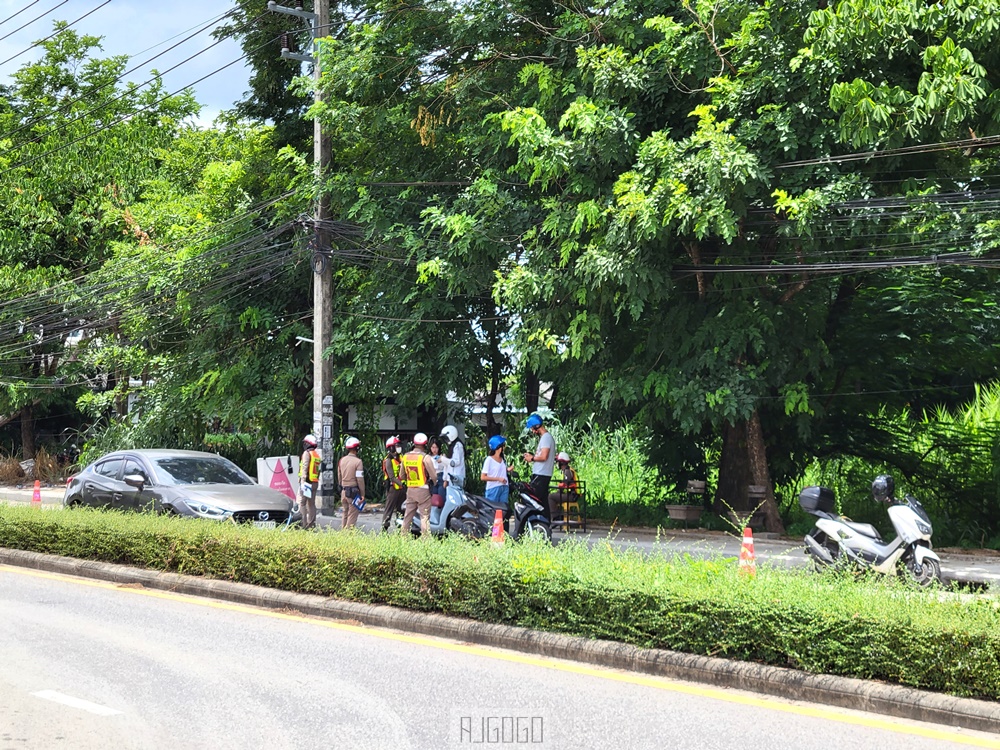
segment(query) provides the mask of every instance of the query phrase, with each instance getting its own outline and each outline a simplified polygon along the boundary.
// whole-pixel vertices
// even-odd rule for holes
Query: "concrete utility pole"
[[[332,515],[334,507],[334,481],[333,402],[331,388],[332,370],[330,362],[324,355],[331,342],[332,330],[332,271],[329,261],[329,235],[327,224],[330,217],[329,200],[321,184],[331,158],[330,141],[324,137],[319,117],[314,120],[314,163],[319,190],[315,221],[314,275],[313,346],[313,432],[319,438],[323,461],[319,485],[318,507]],[[313,63],[314,79],[319,83],[320,67],[316,47],[318,38],[328,35],[330,23],[329,0],[314,0],[314,12],[304,11],[300,2],[296,8],[283,7],[272,0],[268,3],[268,10],[300,17],[309,23],[313,44],[313,55],[305,55],[292,52],[286,46],[281,49],[282,58]],[[317,103],[322,99],[318,86],[315,95]]]

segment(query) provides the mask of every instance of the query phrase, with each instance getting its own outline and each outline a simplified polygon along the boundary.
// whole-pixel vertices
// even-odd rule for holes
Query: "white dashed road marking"
[[[77,698],[59,693],[55,691],[47,690],[32,693],[33,696],[90,712],[99,715],[108,716],[123,713],[119,710],[93,703]]]

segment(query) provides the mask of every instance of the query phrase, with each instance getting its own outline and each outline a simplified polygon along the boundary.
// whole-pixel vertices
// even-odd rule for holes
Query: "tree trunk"
[[[539,400],[539,377],[535,372],[529,369],[525,373],[524,379],[525,405],[528,413],[533,413],[538,410]]]
[[[723,441],[719,471],[719,480],[713,510],[723,517],[730,509],[740,512],[749,512],[746,488],[752,481],[752,474],[749,463],[749,455],[747,447],[745,423],[733,424],[727,421],[723,426]]]
[[[748,495],[748,485],[758,485],[766,487],[766,493],[761,509],[765,517],[765,528],[768,532],[785,533],[774,496],[766,455],[766,449],[759,414],[756,410],[749,420],[735,424],[725,423],[723,427],[723,442],[720,462],[719,479],[714,507],[716,513],[724,515],[731,509],[736,512],[749,514],[754,511],[758,501],[751,502]]]
[[[754,484],[766,487],[766,493],[762,507],[765,517],[765,527],[768,532],[783,534],[785,530],[782,523],[775,499],[766,456],[766,448],[758,409],[755,410],[747,424],[747,442],[749,461]]]
[[[36,452],[35,433],[34,404],[29,404],[21,408],[20,414],[22,453],[23,459],[27,460],[35,458]]]

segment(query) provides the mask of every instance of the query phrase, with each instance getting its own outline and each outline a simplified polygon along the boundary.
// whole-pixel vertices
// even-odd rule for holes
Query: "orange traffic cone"
[[[40,480],[35,480],[34,485],[32,498],[31,505],[34,507],[41,507],[42,502],[40,488]]]
[[[745,527],[744,534],[739,557],[738,568],[740,574],[744,574],[753,577],[756,573],[756,566],[752,532],[749,527]]]
[[[502,510],[496,509],[491,533],[492,541],[496,544],[504,544],[504,527]]]

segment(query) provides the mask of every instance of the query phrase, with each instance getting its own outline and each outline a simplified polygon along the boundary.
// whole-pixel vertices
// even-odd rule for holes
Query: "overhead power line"
[[[190,88],[239,62],[252,52],[272,44],[274,40],[270,40],[245,54],[170,93],[169,93],[146,105],[119,117],[112,121],[55,148],[19,162],[11,164],[6,167],[8,171],[19,168],[29,166],[47,157],[51,156],[109,129],[132,119],[137,115],[150,110],[170,98]]]
[[[59,29],[43,39],[36,42],[27,48],[19,52],[3,61],[0,61],[1,66],[11,61],[37,47],[46,41],[49,41],[65,29]],[[67,24],[65,28],[69,28],[91,15],[98,10],[111,2],[111,0],[105,0],[105,1],[82,16]]]
[[[900,156],[948,150],[986,148],[1000,146],[1000,135],[951,141],[917,145],[892,149],[876,150],[846,154],[838,156],[828,156],[783,163],[775,166],[777,170],[797,167],[830,164],[834,164],[895,156]]]
[[[58,8],[70,1],[68,0],[63,0],[59,4],[32,19],[32,20],[17,28],[0,38],[0,41],[3,41],[29,26],[38,20],[44,17]],[[35,3],[34,1],[30,5],[5,19],[4,22],[15,17]]]
[[[69,112],[73,105],[92,97],[109,87],[121,82],[129,75],[175,49],[203,32],[227,16],[234,14],[235,9],[221,16],[217,16],[205,22],[188,36],[159,53],[135,65],[113,80],[91,89],[77,97],[61,102],[58,109],[64,112]],[[214,43],[166,70],[136,86],[136,91],[159,79],[163,74],[168,73],[183,65],[228,39],[232,35],[226,35]],[[63,127],[74,123],[101,110],[133,93],[132,91],[124,91],[119,95],[70,119]],[[0,135],[0,141],[9,139],[43,121],[50,117],[50,113],[30,119],[15,129]],[[3,153],[8,154],[19,150],[29,144],[20,142]],[[237,33],[245,24],[233,30],[233,34]],[[257,19],[251,19],[248,24]]]

